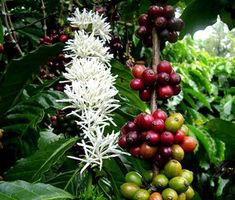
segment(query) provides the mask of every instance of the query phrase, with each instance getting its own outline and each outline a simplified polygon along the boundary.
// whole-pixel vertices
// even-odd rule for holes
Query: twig
[[[44,17],[42,18],[41,18],[32,22],[33,23],[27,24],[25,25],[11,30],[11,32],[23,29],[31,26],[37,23],[38,22],[39,22],[45,19]],[[56,12],[52,13],[50,15],[46,16],[46,19],[56,14]]]
[[[46,20],[46,16],[45,5],[43,0],[41,0],[41,4],[42,4],[41,8],[43,13],[43,19],[44,17],[43,24],[44,36],[48,35],[47,34],[47,29]]]
[[[11,42],[14,43],[17,49],[21,56],[25,55],[24,54],[21,49],[19,45],[17,40],[15,31],[14,30],[13,24],[11,20],[11,18],[8,12],[7,6],[5,0],[1,0],[2,6],[2,14],[4,15],[4,19],[6,27],[7,27],[7,31],[8,31]]]
[[[152,42],[153,46],[152,51],[153,51],[152,64],[152,68],[155,73],[157,72],[157,65],[159,64],[160,60],[160,42],[159,38],[155,29],[153,29],[152,34]],[[151,96],[150,107],[151,105],[151,112],[154,112],[157,108],[157,102],[156,100],[157,96],[156,89],[154,89]]]
[[[64,12],[64,0],[60,0],[61,7],[60,10],[60,18],[63,18]]]

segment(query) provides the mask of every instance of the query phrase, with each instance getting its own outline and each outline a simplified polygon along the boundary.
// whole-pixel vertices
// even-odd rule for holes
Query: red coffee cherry
[[[157,66],[157,71],[158,73],[165,72],[169,74],[171,74],[172,70],[173,70],[171,65],[168,61],[164,60],[160,62]]]
[[[174,138],[174,137],[173,133],[172,133],[168,131],[163,131],[165,132],[162,132],[160,139],[161,143],[164,145],[168,145],[168,146],[173,144]]]
[[[134,90],[143,90],[144,88],[144,83],[142,79],[138,78],[131,80],[130,84],[130,88]]]
[[[153,86],[155,84],[156,78],[156,74],[152,69],[146,68],[148,69],[145,69],[142,75],[142,78],[144,82],[144,85],[149,86]]]

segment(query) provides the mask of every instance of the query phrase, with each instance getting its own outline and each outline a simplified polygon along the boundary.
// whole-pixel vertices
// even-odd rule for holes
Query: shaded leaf
[[[189,128],[200,142],[206,151],[207,154],[209,158],[211,163],[217,163],[221,161],[219,160],[218,159],[216,153],[217,155],[217,153],[215,140],[211,137],[209,133],[204,130],[201,130],[192,125],[188,125]]]
[[[64,139],[64,138],[57,141],[53,142],[46,148],[40,149],[35,152],[32,156],[18,160],[16,163],[16,165],[11,168],[6,172],[5,177],[6,180],[11,180],[20,179],[32,182],[40,181],[42,178],[43,174],[49,170],[66,152],[69,149],[76,143],[77,139],[77,138]]]
[[[127,171],[125,167],[122,162],[120,162],[119,158],[116,158],[114,159],[105,160],[104,163],[104,169],[107,174],[110,181],[112,185],[115,197],[115,199],[120,200],[122,199],[122,196],[120,191],[120,187],[122,183],[124,183],[125,179],[124,181],[125,173],[126,175]]]
[[[16,103],[17,99],[22,91],[22,90],[25,85],[30,79],[32,75],[38,72],[40,66],[44,64],[49,60],[50,60],[57,54],[62,50],[63,45],[59,44],[54,44],[56,45],[46,46],[40,46],[39,48],[23,57],[19,59],[13,60],[11,61],[7,67],[7,69],[0,84],[0,114],[2,114],[10,108],[8,107],[12,106],[12,104]]]
[[[192,34],[196,32],[198,30],[204,29],[206,26],[211,25],[215,23],[221,7],[220,6],[219,0],[212,1],[210,0],[192,0],[187,6],[183,12],[181,17],[184,21],[185,22],[185,26],[183,30],[181,31],[180,36],[181,38],[188,33]]]
[[[199,101],[200,102],[206,107],[210,109],[211,109],[210,103],[208,101],[206,97],[203,93],[195,91],[195,90],[189,88],[185,88],[183,89],[184,93],[185,93],[189,94],[193,97],[198,99]]]
[[[47,200],[58,199],[56,200],[75,199],[72,195],[65,191],[48,184],[39,183],[33,184],[31,184],[27,182],[19,180],[12,182],[0,182],[0,199],[5,200]]]
[[[234,132],[235,128],[235,124],[234,123],[219,119],[211,119],[206,125],[208,129],[208,130],[212,136],[221,140],[225,143],[226,150],[225,153],[225,159],[233,159],[235,156],[234,146],[235,142],[235,136]]]

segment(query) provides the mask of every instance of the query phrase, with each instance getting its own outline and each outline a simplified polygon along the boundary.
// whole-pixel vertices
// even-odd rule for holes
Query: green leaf
[[[207,122],[207,118],[199,112],[194,109],[188,108],[187,109],[187,110],[189,114],[193,124],[198,125],[196,126],[201,125]]]
[[[225,151],[225,159],[233,159],[235,156],[234,146],[235,142],[235,136],[234,132],[235,128],[235,124],[234,123],[219,119],[211,119],[206,125],[211,135],[212,136],[221,140],[225,143],[226,150]]]
[[[65,97],[65,93],[63,92],[56,91],[50,90],[49,90],[39,93],[31,98],[29,99],[32,101],[38,102],[38,104],[42,106],[45,109],[47,109],[51,107],[59,109],[62,109],[65,105],[64,103],[58,102],[57,101],[57,100],[66,98]]]
[[[66,152],[69,149],[76,143],[77,139],[76,136],[75,138],[65,139],[63,138],[57,141],[53,142],[45,148],[37,150],[32,156],[18,160],[16,163],[16,165],[11,168],[6,172],[5,177],[6,180],[11,180],[20,179],[32,182],[40,181],[41,180],[44,173],[48,171],[51,167],[57,163],[57,162]],[[39,146],[42,147],[42,145]]]
[[[16,103],[17,100],[27,82],[31,79],[32,75],[37,73],[39,69],[40,66],[44,64],[49,60],[50,60],[61,51],[63,46],[60,44],[54,44],[56,45],[46,46],[40,46],[39,48],[23,57],[19,59],[13,60],[8,64],[6,72],[3,77],[0,84],[0,114],[2,114],[9,109],[9,107],[13,105],[12,104]]]
[[[211,137],[209,133],[204,130],[199,129],[194,126],[190,125],[188,125],[189,128],[200,142],[200,144],[202,144],[210,160],[210,162],[215,164],[216,163],[220,162],[220,161],[217,157],[217,153],[215,140]]]
[[[39,183],[33,184],[31,184],[27,182],[19,180],[12,182],[0,182],[0,199],[5,200],[54,200],[52,199],[56,200],[75,199],[72,195],[65,191],[48,184]]]
[[[104,162],[104,169],[107,174],[110,181],[113,187],[114,194],[117,200],[121,200],[122,198],[121,192],[120,191],[120,187],[122,183],[124,183],[125,179],[124,181],[125,173],[126,175],[127,171],[122,162],[120,162],[119,158],[114,158],[116,159],[112,159],[106,160]]]
[[[20,153],[21,156],[28,156],[32,154],[36,149],[37,142],[39,135],[38,125],[43,119],[45,113],[43,107],[42,107],[36,103],[31,101],[27,101],[16,105],[5,114],[0,122],[1,126],[4,131],[8,136],[8,138],[5,142],[5,146],[14,146],[15,153],[18,154]]]
[[[52,132],[50,131],[52,130],[44,130],[46,131],[41,131],[40,134],[40,138],[38,140],[38,148],[40,149],[44,149],[48,147],[48,145],[49,145],[54,142],[58,141],[58,140],[63,138],[63,135],[59,135],[55,134]]]
[[[181,31],[180,36],[181,38],[188,33],[192,34],[198,30],[204,29],[206,26],[211,25],[215,23],[220,10],[220,5],[218,0],[210,1],[212,0],[192,0],[187,6],[183,12],[182,16],[181,17],[184,21],[185,22],[185,26],[183,30]]]
[[[199,101],[200,102],[206,107],[210,109],[211,109],[210,103],[209,102],[204,94],[200,92],[198,92],[190,88],[184,88],[183,91],[188,94],[189,94],[193,97],[198,99]]]

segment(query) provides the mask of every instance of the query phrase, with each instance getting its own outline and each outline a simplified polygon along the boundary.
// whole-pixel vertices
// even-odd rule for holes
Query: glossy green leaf
[[[76,143],[77,139],[78,138],[71,138],[69,139],[60,139],[54,142],[50,143],[47,148],[40,149],[33,154],[32,156],[18,160],[16,163],[16,165],[11,168],[6,172],[5,177],[6,180],[12,180],[19,179],[28,181],[32,182],[36,182],[41,180],[44,173],[48,171],[51,167],[57,163],[57,162],[66,152],[69,149]],[[42,147],[41,144],[40,147]]]
[[[0,199],[3,200],[54,200],[58,200],[75,199],[72,195],[65,191],[48,184],[39,183],[33,184],[20,180],[16,180],[18,181],[10,182],[0,182]]]
[[[217,155],[217,153],[215,140],[211,137],[209,133],[204,130],[202,130],[191,125],[188,125],[189,129],[191,130],[196,137],[200,143],[204,148],[205,149],[207,154],[209,158],[211,163],[217,163],[221,161],[219,160],[218,159],[216,153]]]
[[[46,46],[40,46],[39,48],[32,52],[19,59],[13,60],[11,61],[7,67],[6,73],[4,74],[3,78],[0,83],[0,114],[2,114],[9,109],[9,107],[16,103],[18,98],[27,82],[31,79],[32,75],[38,73],[39,67],[44,64],[49,60],[50,60],[62,50],[63,46],[64,45],[58,44],[54,44],[56,45]]]
[[[122,183],[124,183],[125,179],[124,181],[125,173],[126,175],[127,171],[125,167],[122,162],[121,163],[119,158],[114,158],[116,159],[112,159],[106,160],[104,162],[104,169],[107,174],[110,181],[112,185],[114,193],[116,200],[121,200],[122,198],[121,192],[120,191],[120,187]]]
[[[221,140],[225,143],[226,150],[225,151],[225,159],[233,159],[235,156],[234,148],[235,140],[235,136],[234,132],[235,128],[235,124],[234,123],[219,119],[211,119],[206,125],[211,135],[212,136]]]
[[[192,34],[196,32],[198,30],[204,29],[206,26],[211,25],[215,23],[220,10],[220,5],[218,0],[213,1],[209,0],[192,0],[187,6],[183,12],[182,16],[181,17],[184,21],[185,22],[185,26],[183,30],[182,30],[180,34],[181,38],[188,33]]]
[[[211,109],[210,102],[209,102],[204,94],[196,91],[190,88],[185,88],[183,89],[184,93],[185,93],[189,94],[193,97],[199,100],[200,104],[201,103],[206,107],[210,109]]]

